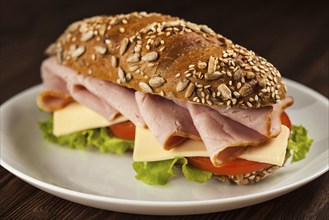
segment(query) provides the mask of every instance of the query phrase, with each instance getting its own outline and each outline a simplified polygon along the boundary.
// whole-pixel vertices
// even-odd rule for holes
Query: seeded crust
[[[247,108],[256,108],[270,106],[285,98],[286,88],[279,72],[273,65],[251,51],[234,43],[221,35],[217,34],[205,25],[199,25],[174,17],[155,13],[135,12],[127,15],[105,16],[97,16],[73,23],[67,29],[46,51],[48,55],[57,57],[59,63],[75,70],[79,73],[115,83],[143,92],[161,95],[169,99],[176,99],[189,102],[226,107]]]
[[[275,172],[280,168],[280,166],[274,165],[267,168],[257,171],[251,173],[235,175],[217,175],[218,180],[224,183],[234,184],[241,185],[253,184],[258,182],[262,180]]]

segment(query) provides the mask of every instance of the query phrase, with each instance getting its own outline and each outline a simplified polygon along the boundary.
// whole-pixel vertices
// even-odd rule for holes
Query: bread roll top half
[[[78,73],[108,81],[139,91],[160,95],[166,98],[199,104],[229,108],[257,108],[271,106],[285,98],[287,90],[279,72],[273,65],[263,58],[217,33],[205,25],[195,24],[176,17],[155,13],[135,12],[130,14],[111,16],[98,16],[78,21],[70,25],[55,43],[51,44],[46,52],[51,56],[56,56],[59,63],[73,69]]]

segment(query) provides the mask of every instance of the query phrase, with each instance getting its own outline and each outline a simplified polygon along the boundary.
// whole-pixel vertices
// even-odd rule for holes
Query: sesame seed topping
[[[124,27],[120,27],[119,29],[120,33],[124,33],[125,32],[125,28]]]
[[[234,91],[233,94],[236,98],[239,98],[240,97],[240,93],[236,91]]]

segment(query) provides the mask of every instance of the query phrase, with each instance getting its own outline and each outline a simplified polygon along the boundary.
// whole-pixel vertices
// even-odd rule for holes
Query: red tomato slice
[[[281,124],[285,125],[286,126],[291,130],[292,129],[292,125],[289,117],[285,112],[282,112],[281,117]]]
[[[210,160],[210,158],[206,157],[191,157],[187,158],[190,165],[197,168],[211,172],[215,174],[228,175],[232,175],[243,174],[248,173],[266,168],[270,166],[271,166],[271,164],[255,162],[246,160],[244,159],[236,159],[232,161],[227,162],[221,166],[219,167],[215,167]]]
[[[135,126],[132,122],[128,121],[126,122],[124,122],[113,125],[109,127],[110,132],[115,136],[122,139],[129,140],[134,140],[135,138]]]
[[[224,164],[219,167],[215,167],[212,163],[209,157],[187,157],[188,161],[191,166],[207,171],[211,172],[215,174],[228,175],[232,175],[243,174],[252,172],[257,171],[273,165],[270,164],[257,162],[245,160],[246,159],[237,159],[230,161],[225,162]],[[284,112],[281,115],[281,123],[286,126],[291,130],[292,127],[291,122],[288,115]]]

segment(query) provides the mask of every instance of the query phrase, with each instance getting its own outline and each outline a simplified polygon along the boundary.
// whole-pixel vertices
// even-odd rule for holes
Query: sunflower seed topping
[[[207,63],[205,62],[203,62],[199,61],[197,66],[198,66],[199,69],[203,69],[207,67]]]
[[[187,88],[186,92],[185,93],[185,98],[189,98],[193,93],[195,89],[195,84],[191,83],[190,83]]]
[[[199,25],[195,24],[196,23],[187,22],[186,25],[186,27],[194,31],[200,31],[200,29]]]
[[[175,75],[175,78],[179,78],[181,75],[182,74],[178,73]]]
[[[127,73],[126,75],[126,79],[128,83],[132,78],[132,74],[131,73]]]
[[[222,76],[220,75],[224,75],[220,72],[218,71],[215,71],[215,72],[211,74],[207,73],[206,73],[204,77],[205,77],[206,80],[215,80],[220,78]]]
[[[244,97],[248,95],[252,92],[252,87],[248,84],[246,84],[242,86],[239,90],[239,92],[242,97]]]
[[[96,46],[94,47],[96,52],[98,52],[98,53],[103,55],[104,54],[107,52],[107,48],[103,46]]]
[[[79,47],[72,51],[71,55],[73,58],[77,58],[84,54],[85,50],[86,50],[85,46],[79,46]]]
[[[255,77],[255,73],[254,73],[250,71],[249,70],[246,74],[247,79],[253,79]]]
[[[144,82],[139,82],[139,87],[146,92],[151,93],[153,93],[153,91],[149,84]]]
[[[112,56],[111,59],[111,64],[115,69],[118,65],[118,59],[114,56]]]
[[[92,30],[90,30],[88,31],[83,33],[80,39],[80,41],[84,42],[89,40],[93,38],[94,34]]]
[[[266,86],[266,80],[264,79],[260,79],[258,82],[258,83],[260,87],[265,88]]]
[[[127,58],[127,62],[130,63],[135,63],[140,61],[140,54],[139,53],[135,53],[131,55]]]
[[[201,25],[201,30],[206,33],[209,34],[214,34],[214,31],[212,29],[205,25]]]
[[[177,84],[176,89],[177,92],[180,92],[186,89],[186,88],[190,82],[190,80],[184,80],[186,81],[181,81]]]
[[[128,38],[124,38],[121,42],[119,51],[120,55],[123,55],[127,49],[129,44],[129,39]]]
[[[208,63],[208,73],[211,74],[215,72],[217,63],[218,61],[215,57],[211,56],[210,57]]]
[[[143,56],[142,55],[142,60],[150,62],[153,61],[157,60],[158,56],[158,53],[156,52],[150,52],[148,53]]]
[[[126,75],[124,71],[123,71],[121,67],[119,67],[118,70],[118,76],[121,82],[124,83],[126,82]]]
[[[221,84],[217,87],[218,93],[219,91],[223,100],[227,100],[232,98],[232,94],[230,89],[224,84]]]
[[[151,78],[149,81],[149,85],[154,88],[156,88],[162,86],[165,82],[165,80],[161,77],[156,76],[156,77]]]

